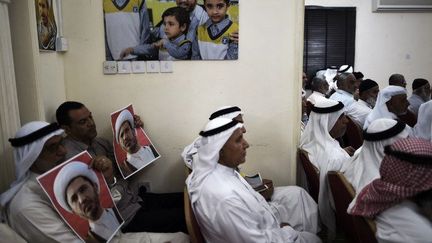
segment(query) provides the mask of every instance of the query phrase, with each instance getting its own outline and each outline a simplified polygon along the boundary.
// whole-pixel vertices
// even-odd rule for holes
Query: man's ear
[[[184,24],[180,27],[181,32],[184,33],[186,30],[187,26],[188,25]]]
[[[70,126],[64,125],[59,126],[64,130],[67,135],[71,134],[70,133]]]

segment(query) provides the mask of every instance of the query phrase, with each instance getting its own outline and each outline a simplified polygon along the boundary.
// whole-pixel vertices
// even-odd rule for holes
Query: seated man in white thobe
[[[246,158],[246,150],[249,146],[243,135],[245,131],[242,124],[237,121],[227,118],[215,118],[208,122],[201,134],[200,145],[198,149],[197,161],[193,162],[193,171],[187,178],[186,182],[192,206],[206,242],[233,242],[237,243],[246,242],[321,242],[316,235],[305,231],[301,232],[295,230],[285,222],[279,221],[264,198],[251,187],[236,170],[239,164],[244,163]]]
[[[355,154],[344,166],[341,170],[346,178],[351,184],[356,192],[359,193],[361,189],[375,179],[379,177],[379,168],[384,155],[384,147],[391,144],[399,139],[408,137],[409,133],[409,128],[403,123],[395,120],[384,118],[374,120],[363,134],[364,142],[362,146],[357,150]]]
[[[418,122],[414,127],[413,130],[413,137],[421,138],[432,142],[432,100],[421,105],[419,109]]]
[[[295,230],[316,233],[319,231],[318,220],[318,210],[317,205],[311,196],[303,189],[297,186],[283,186],[279,187],[275,187],[273,193],[271,194],[273,188],[269,188],[262,193],[270,197],[266,198],[274,213],[280,221],[289,223]],[[223,106],[217,110],[210,116],[209,120],[212,120],[218,117],[228,118],[243,123],[243,113],[239,107],[235,106]],[[190,145],[185,148],[182,154],[185,164],[191,168],[194,161],[197,161],[197,150],[199,147],[199,137]]]
[[[362,127],[366,118],[370,111],[362,106],[358,105],[358,104],[354,99],[353,95],[357,88],[358,83],[355,77],[352,73],[342,73],[336,76],[337,84],[338,88],[335,93],[330,96],[329,99],[342,102],[345,107],[346,115],[350,117],[354,121]]]
[[[315,104],[318,100],[325,99],[327,98],[325,96],[328,91],[329,87],[329,85],[326,80],[322,79],[318,77],[314,77],[311,82],[311,88],[313,92],[312,93],[307,99],[310,103]]]
[[[365,107],[371,109],[368,111],[372,111],[376,103],[377,98],[379,91],[379,86],[374,80],[368,79],[361,81],[359,88],[359,95],[358,104]]]
[[[431,98],[431,88],[430,84],[427,79],[418,78],[413,81],[412,86],[412,94],[408,99],[410,106],[407,108],[417,116],[420,105],[430,100]]]
[[[376,104],[372,111],[369,114],[366,119],[363,129],[367,129],[368,126],[375,120],[381,118],[397,119],[398,115],[406,114],[408,108],[407,93],[406,89],[399,86],[391,86],[386,87],[379,92]]]
[[[432,219],[431,214],[432,194],[432,143],[418,138],[407,138],[396,141],[393,145],[387,146],[385,150],[386,154],[382,162],[380,169],[381,178],[375,180],[368,185],[361,191],[353,208],[348,213],[375,219],[377,229],[376,236],[378,242],[411,243],[420,243],[431,242],[432,236]]]
[[[155,159],[158,155],[155,150],[151,144],[142,146],[138,143],[137,136],[134,123],[134,118],[129,110],[125,109],[118,116],[116,120],[115,127],[115,138],[117,142],[123,150],[127,153],[125,161],[118,163],[121,167],[123,174],[126,176],[137,170],[142,168],[148,164]]]
[[[63,130],[55,123],[51,124],[40,121],[35,121],[26,124],[18,130],[14,138],[9,140],[14,148],[16,180],[11,184],[11,188],[0,196],[0,203],[5,210],[5,214],[9,225],[28,242],[82,242],[78,237],[66,224],[57,212],[46,194],[36,179],[36,177],[50,170],[63,161],[67,151],[63,145]],[[112,242],[148,241],[154,239],[161,239],[161,242],[169,241],[188,242],[188,237],[182,233],[168,234],[140,233],[131,233],[127,234],[121,234],[114,237]],[[99,162],[96,158],[93,163]]]
[[[306,151],[312,164],[320,171],[320,186],[318,198],[318,203],[320,218],[330,231],[335,232],[336,228],[335,224],[334,205],[332,200],[331,193],[327,178],[327,172],[341,170],[342,166],[350,157],[355,151],[351,146],[344,149],[340,147],[339,142],[335,139],[343,136],[346,130],[347,120],[344,114],[344,105],[340,102],[329,99],[318,103],[313,108],[305,132],[301,135],[300,148]]]

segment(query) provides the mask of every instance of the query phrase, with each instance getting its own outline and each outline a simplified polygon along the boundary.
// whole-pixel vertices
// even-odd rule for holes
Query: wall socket
[[[138,188],[143,187],[147,188],[146,189],[146,192],[151,192],[151,183],[148,181],[142,181],[138,182]]]

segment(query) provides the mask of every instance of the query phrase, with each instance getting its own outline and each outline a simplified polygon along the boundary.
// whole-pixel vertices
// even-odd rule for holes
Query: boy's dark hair
[[[230,4],[230,0],[224,0],[224,1],[228,6]],[[206,0],[202,1],[204,2],[205,5]]]
[[[84,105],[84,104],[74,101],[66,101],[59,106],[56,111],[56,116],[57,122],[60,126],[63,125],[70,125],[71,121],[70,117],[69,116],[69,111],[73,110],[80,109],[85,106]]]
[[[189,14],[184,8],[180,7],[176,6],[178,7],[173,7],[169,8],[163,12],[162,16],[162,20],[167,16],[174,16],[179,23],[180,28],[181,27],[184,25],[186,25],[186,29],[185,29],[184,33],[187,33],[190,23],[190,19]]]

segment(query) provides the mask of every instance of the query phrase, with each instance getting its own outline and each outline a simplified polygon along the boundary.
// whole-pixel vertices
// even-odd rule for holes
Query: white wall
[[[400,73],[404,75],[408,83],[407,89],[411,90],[411,86],[413,79],[421,77],[432,81],[432,50],[431,46],[432,40],[432,12],[420,13],[395,12],[391,13],[372,13],[372,0],[306,0],[304,4],[332,7],[357,7],[355,62],[355,69],[362,72],[366,78],[370,78],[376,80],[382,88],[388,85],[388,77],[393,73]]]
[[[64,76],[67,99],[82,101],[93,113],[101,136],[112,137],[109,119],[109,113],[130,103],[134,104],[137,113],[141,115],[146,130],[163,157],[139,174],[142,180],[151,181],[153,191],[181,191],[184,185],[184,168],[180,156],[182,149],[194,139],[207,120],[210,113],[220,106],[234,104],[240,106],[246,113],[247,138],[251,144],[247,161],[243,168],[250,173],[260,171],[264,177],[273,179],[276,185],[294,184],[295,180],[295,155],[299,134],[299,113],[300,75],[302,67],[303,23],[303,1],[275,0],[271,1],[253,0],[242,1],[240,8],[240,54],[239,61],[175,62],[173,74],[134,74],[106,76],[102,74],[102,63],[105,57],[104,48],[102,0],[63,1],[64,33],[69,42],[69,50],[64,56]]]

